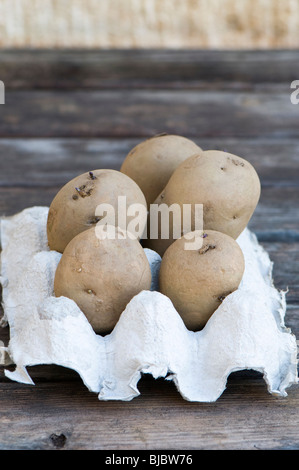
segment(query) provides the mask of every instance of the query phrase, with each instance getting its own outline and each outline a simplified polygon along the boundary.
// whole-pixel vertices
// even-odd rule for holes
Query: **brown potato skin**
[[[166,251],[162,259],[159,278],[160,292],[169,297],[188,329],[194,331],[201,330],[226,296],[237,289],[243,277],[245,266],[244,256],[237,242],[229,236],[219,232],[207,230],[192,232],[200,236],[205,235],[201,250],[184,250],[186,241],[184,237],[176,240]]]
[[[57,268],[54,281],[54,292],[56,297],[64,296],[74,300],[85,315],[96,333],[109,333],[114,327],[129,301],[142,290],[150,290],[151,284],[151,271],[149,263],[142,247],[137,239],[99,239],[96,235],[94,227],[75,236],[65,249]]]
[[[145,196],[148,206],[155,200],[166,185],[171,175],[182,161],[194,154],[197,154],[203,150],[192,141],[182,136],[162,134],[148,139],[140,143],[131,150],[126,157],[121,167],[120,171],[129,176],[138,184]]]
[[[76,177],[64,185],[57,194],[50,205],[47,224],[47,232],[48,242],[50,249],[63,253],[66,246],[76,235],[90,228],[96,223],[95,212],[98,205],[102,203],[109,203],[114,207],[117,215],[118,196],[127,196],[127,205],[138,203],[141,204],[146,208],[146,200],[141,190],[135,182],[126,175],[118,171],[110,169],[98,169],[92,171],[93,179],[90,175],[90,171]],[[75,188],[83,188],[83,190],[78,192]],[[146,215],[143,222],[146,227]],[[130,218],[126,219],[129,223]]]
[[[252,216],[260,198],[261,187],[259,178],[254,168],[249,162],[242,158],[226,152],[209,150],[188,158],[175,170],[166,186],[154,202],[159,205],[164,203],[170,206],[174,203],[179,204],[183,212],[183,204],[203,204],[203,230],[213,230],[225,233],[235,239],[243,232]],[[174,239],[170,236],[169,240],[163,240],[159,238],[155,240],[147,240],[146,246],[156,251],[162,256]],[[191,230],[197,229],[194,225],[192,220]],[[150,226],[150,218],[147,225]]]

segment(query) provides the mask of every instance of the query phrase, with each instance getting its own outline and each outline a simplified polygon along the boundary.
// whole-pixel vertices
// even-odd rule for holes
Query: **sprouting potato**
[[[170,177],[179,164],[195,153],[196,155],[203,150],[191,140],[183,136],[162,134],[153,137],[141,142],[130,151],[126,157],[121,167],[121,171],[131,177],[139,186],[143,192],[147,201],[148,207],[156,198],[165,187]]]
[[[115,224],[126,230],[134,215],[129,216],[124,219],[124,227],[118,218],[118,207],[119,197],[126,197],[126,202],[125,211],[132,204],[141,204],[144,208],[144,217],[140,211],[140,233],[146,225],[146,212],[147,208],[145,198],[139,186],[129,177],[119,171],[108,169],[98,169],[80,175],[70,181],[63,186],[57,194],[50,205],[47,226],[48,243],[51,250],[55,250],[62,253],[70,241],[78,234],[90,228],[99,222],[101,217],[97,215],[97,207],[101,204],[108,204],[115,209]]]
[[[62,255],[55,274],[54,287],[55,297],[63,296],[74,300],[89,321],[95,332],[103,334],[109,333],[114,327],[129,301],[142,290],[151,290],[151,269],[145,253],[139,241],[115,227],[115,238],[110,238],[100,233],[93,227],[78,234],[69,242]]]
[[[167,249],[162,259],[159,277],[160,291],[170,299],[183,320],[187,328],[194,331],[201,330],[226,297],[238,288],[243,277],[245,266],[244,255],[238,244],[232,237],[220,232],[207,230],[189,233],[178,239]],[[190,250],[186,249],[186,243],[190,243],[190,239],[187,235],[202,237],[202,244],[200,248]]]
[[[158,205],[165,204],[170,207],[174,204],[178,204],[183,215],[183,204],[189,204],[194,208],[196,204],[203,206],[203,229],[222,232],[236,239],[246,227],[252,216],[260,198],[261,187],[259,178],[253,166],[244,159],[226,152],[210,150],[191,156],[178,166],[170,178],[167,184],[153,203]],[[157,238],[147,240],[146,246],[156,251],[162,256],[168,247],[175,239],[170,235],[169,239],[163,239],[159,233]],[[197,229],[194,218],[191,222],[191,231]],[[169,216],[169,224],[172,229],[171,212]],[[150,226],[150,216],[147,224]],[[179,225],[183,226],[181,220]]]

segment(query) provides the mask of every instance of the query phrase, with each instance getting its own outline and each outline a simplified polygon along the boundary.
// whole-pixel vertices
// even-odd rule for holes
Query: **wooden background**
[[[43,48],[182,48],[228,49],[297,48],[299,44],[299,0],[0,0],[0,48],[22,48],[26,47]]]
[[[76,175],[96,167],[119,169],[128,151],[144,138],[160,132],[178,133],[193,139],[205,149],[223,149],[241,156],[253,163],[262,179],[262,197],[250,225],[274,262],[274,281],[277,288],[288,289],[286,323],[299,339],[299,105],[292,105],[290,83],[299,77],[299,51],[240,52],[142,50],[126,51],[0,51],[0,76],[6,85],[6,104],[0,106],[0,216],[12,214],[32,205],[49,205],[61,186]],[[189,449],[299,449],[299,386],[290,387],[287,398],[278,398],[269,394],[261,374],[253,371],[236,372],[230,375],[226,390],[216,403],[188,403],[180,396],[173,383],[144,375],[138,385],[141,395],[130,402],[100,402],[95,394],[89,392],[75,372],[54,365],[27,368],[36,386],[19,384],[6,379],[2,366],[0,373],[0,449],[103,449]],[[0,338],[6,345],[9,338],[9,328],[0,330]]]

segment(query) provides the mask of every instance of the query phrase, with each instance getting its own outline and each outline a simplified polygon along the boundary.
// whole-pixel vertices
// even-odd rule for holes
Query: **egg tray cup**
[[[297,343],[294,334],[285,326],[286,292],[277,290],[273,284],[272,273],[273,264],[264,248],[259,244],[255,235],[247,227],[237,240],[245,258],[245,271],[239,288],[225,298],[201,331],[194,332],[187,329],[169,298],[158,291],[158,279],[161,257],[152,250],[144,249],[150,263],[152,274],[151,290],[141,292],[130,301],[111,333],[104,336],[95,333],[85,316],[74,301],[64,297],[55,297],[53,290],[55,272],[61,256],[58,252],[49,250],[47,240],[47,225],[48,207],[35,206],[28,208],[13,216],[1,218],[1,273],[3,316],[1,323],[3,327],[9,325],[10,337],[7,345],[2,346],[0,350],[5,376],[14,381],[35,385],[27,370],[29,366],[53,364],[72,369],[76,371],[89,391],[97,394],[99,400],[117,400],[128,401],[139,395],[137,386],[142,374],[150,374],[155,378],[162,377],[175,383],[178,391],[185,400],[196,402],[215,402],[225,390],[228,377],[232,372],[249,369],[262,373],[270,394],[285,397],[287,388],[298,383],[297,366]]]

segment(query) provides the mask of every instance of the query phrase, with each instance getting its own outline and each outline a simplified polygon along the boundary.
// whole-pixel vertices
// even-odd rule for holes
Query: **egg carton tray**
[[[117,400],[128,401],[139,395],[137,386],[142,374],[150,374],[155,378],[163,377],[174,382],[178,391],[185,400],[199,402],[215,402],[226,388],[228,376],[235,371],[249,369],[261,372],[266,383],[268,392],[274,395],[287,396],[286,388],[298,383],[297,368],[297,343],[294,334],[285,326],[286,292],[277,290],[273,284],[272,273],[273,264],[254,234],[247,227],[237,240],[245,258],[245,271],[239,289],[226,297],[201,331],[195,332],[188,330],[169,298],[158,291],[158,279],[161,257],[151,250],[145,249],[152,271],[152,290],[141,292],[130,301],[112,332],[104,336],[95,333],[85,316],[75,302],[65,297],[56,298],[53,292],[55,272],[62,254],[48,249],[46,224],[49,207],[29,207],[14,216],[1,219],[1,273],[3,316],[1,323],[3,327],[9,325],[10,337],[7,345],[3,345],[0,350],[5,376],[14,381],[34,385],[26,367],[38,365],[53,364],[76,370],[89,391],[97,394],[99,400]]]

